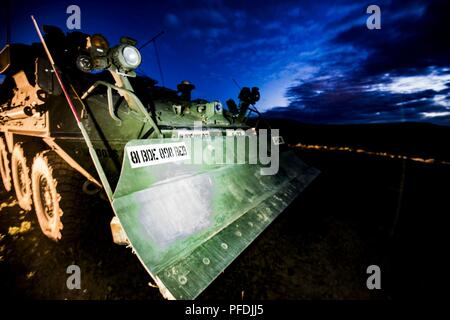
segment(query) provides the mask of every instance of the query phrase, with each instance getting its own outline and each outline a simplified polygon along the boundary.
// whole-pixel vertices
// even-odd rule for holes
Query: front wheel
[[[81,206],[83,195],[81,191],[84,180],[81,178],[80,174],[71,167],[53,151],[46,151],[36,155],[33,161],[31,179],[34,206],[40,227],[43,233],[49,238],[54,241],[60,241],[64,236],[64,240],[71,240],[79,233],[79,229],[83,222],[81,218],[83,217]]]
[[[14,146],[11,158],[11,165],[13,182],[15,191],[19,206],[26,211],[30,211],[32,208],[32,196],[31,185],[30,172],[29,168],[25,154],[21,144],[18,143]]]

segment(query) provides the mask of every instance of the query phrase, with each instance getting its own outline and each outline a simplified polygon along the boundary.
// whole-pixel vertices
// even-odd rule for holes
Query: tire
[[[0,137],[0,176],[1,176],[4,187],[7,192],[11,191],[12,186],[11,177],[11,171],[10,167],[9,154],[7,150],[5,141],[3,137]]]
[[[16,143],[13,149],[11,157],[11,164],[12,178],[17,200],[19,205],[23,210],[28,211],[32,210],[32,193],[31,186],[30,171],[24,151],[21,144]]]
[[[85,221],[83,213],[84,211],[83,204],[84,196],[81,190],[84,180],[80,174],[71,167],[53,151],[45,151],[36,155],[33,161],[31,179],[34,208],[42,231],[48,238],[54,241],[61,241],[64,237],[64,241],[71,241],[79,238],[80,232],[80,228]]]

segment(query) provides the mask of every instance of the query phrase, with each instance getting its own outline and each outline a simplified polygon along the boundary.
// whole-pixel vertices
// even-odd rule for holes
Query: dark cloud
[[[303,121],[336,123],[355,122],[426,121],[450,125],[450,114],[449,91],[450,77],[448,76],[450,68],[450,43],[448,39],[450,3],[446,1],[432,1],[425,3],[416,1],[380,3],[382,15],[382,30],[368,30],[365,26],[365,20],[361,20],[361,13],[353,8],[339,18],[327,24],[327,28],[342,30],[321,46],[321,52],[308,62],[322,66],[313,79],[308,79],[290,87],[286,94],[290,102],[288,107],[271,109],[267,114],[276,117],[284,116],[293,117]]]
[[[355,26],[337,35],[333,42],[344,45],[352,45],[355,49],[368,51],[369,55],[360,68],[370,75],[405,68],[420,68],[432,65],[439,66],[450,66],[450,42],[446,41],[450,27],[450,20],[447,15],[450,10],[450,1],[430,1],[426,7],[424,3],[420,5],[416,2],[403,2],[401,6],[396,2],[386,7],[382,7],[382,30],[369,31],[361,26]]]

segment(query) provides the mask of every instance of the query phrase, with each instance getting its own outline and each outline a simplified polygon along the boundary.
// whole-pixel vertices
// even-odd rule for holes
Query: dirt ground
[[[450,189],[450,167],[382,159],[360,155],[303,151],[299,154],[304,161],[320,169],[321,174],[294,203],[273,222],[263,234],[200,295],[201,300],[234,299],[379,299],[386,300],[410,297],[432,297],[437,283],[444,274],[439,268],[445,267],[441,260],[448,238],[444,231],[443,216],[448,214]],[[150,278],[130,249],[113,244],[109,230],[110,210],[107,203],[92,201],[85,213],[92,216],[92,224],[85,229],[81,240],[74,246],[51,242],[42,235],[33,211],[28,213],[21,210],[14,199],[13,193],[7,194],[2,190],[0,197],[0,292],[1,298],[24,299],[131,299],[145,300],[162,299],[157,289],[148,285]],[[368,290],[366,286],[366,268],[373,264],[381,267],[382,290]],[[81,267],[81,290],[69,290],[66,286],[67,276],[66,269],[71,263]]]

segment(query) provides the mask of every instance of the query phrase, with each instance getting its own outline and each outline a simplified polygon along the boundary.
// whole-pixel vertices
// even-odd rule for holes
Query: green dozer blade
[[[204,156],[213,148],[210,140],[192,138],[183,140],[167,139],[133,140],[126,144],[122,170],[119,181],[113,196],[113,208],[135,252],[160,289],[164,297],[171,299],[194,299],[275,219],[318,174],[318,170],[304,164],[291,150],[280,154],[278,172],[273,175],[261,175],[261,164],[248,164],[250,158],[246,158],[245,164],[193,164],[193,157],[200,152]],[[224,143],[245,137],[224,138],[220,136]]]

